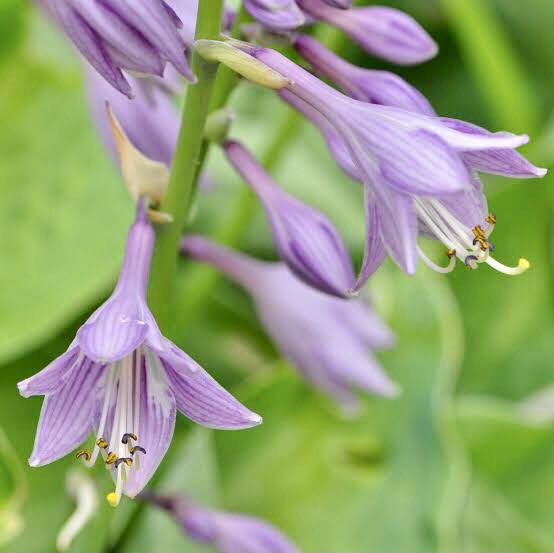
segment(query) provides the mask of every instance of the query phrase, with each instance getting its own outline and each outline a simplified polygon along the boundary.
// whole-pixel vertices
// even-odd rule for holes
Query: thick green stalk
[[[193,198],[198,164],[200,160],[203,132],[209,109],[212,92],[217,71],[217,65],[207,63],[194,51],[192,59],[192,68],[199,82],[189,87],[184,105],[182,122],[166,196],[160,209],[172,215],[174,222],[159,228],[152,268],[149,291],[149,304],[161,327],[167,327],[169,311],[177,266],[178,243],[189,214]],[[196,33],[196,39],[217,39],[219,35],[223,0],[202,0],[199,5]]]
[[[512,45],[494,15],[488,2],[484,0],[440,0],[448,17],[450,26],[456,34],[463,54],[475,78],[495,124],[501,127],[507,127],[514,132],[536,132],[540,118],[536,108],[536,99],[529,85],[530,80]]]

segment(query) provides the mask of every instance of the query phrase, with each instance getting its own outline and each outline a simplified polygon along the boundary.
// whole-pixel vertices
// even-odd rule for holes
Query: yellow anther
[[[108,446],[108,442],[102,437],[98,439],[96,443],[97,446],[102,449],[106,449]]]
[[[115,463],[117,461],[118,457],[114,452],[109,452],[111,453],[108,453],[106,460],[105,459],[106,464],[110,465]]]
[[[485,239],[486,237],[485,232],[479,224],[472,229],[475,238],[480,239],[480,238]]]
[[[91,455],[89,451],[85,449],[82,449],[76,454],[76,458],[79,459],[82,457],[85,457],[86,461],[89,461],[91,457]]]
[[[527,259],[523,258],[520,258],[518,264],[519,269],[523,272],[524,271],[528,270],[530,267],[530,263]]]
[[[486,222],[493,225],[496,224],[496,217],[493,213],[489,213],[486,218]]]
[[[449,259],[453,258],[456,254],[456,250],[451,248],[447,250],[446,254]]]
[[[115,507],[117,506],[119,502],[118,501],[117,495],[115,492],[111,492],[107,494],[106,499],[110,505],[110,506]]]

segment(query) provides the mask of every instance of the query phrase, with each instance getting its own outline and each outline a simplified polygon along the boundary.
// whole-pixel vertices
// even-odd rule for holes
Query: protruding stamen
[[[496,215],[492,213],[489,213],[486,218],[486,222],[492,225],[496,224]]]
[[[426,265],[433,270],[437,272],[445,274],[450,272],[454,269],[456,262],[456,257],[454,256],[448,258],[450,259],[449,263],[446,267],[442,267],[433,262],[421,249],[418,245],[417,250],[419,255]]]
[[[469,255],[465,258],[464,262],[467,268],[469,269],[473,269],[473,270],[477,269],[478,265],[477,266],[478,258],[474,255]]]
[[[146,454],[146,450],[142,447],[138,445],[133,447],[130,450],[130,454],[133,455],[134,455],[136,451]]]
[[[106,449],[108,446],[108,442],[102,437],[101,437],[97,439],[96,445],[101,449]]]
[[[111,506],[116,508],[119,503],[119,501],[116,493],[115,492],[111,492],[107,494],[106,499],[110,505]]]
[[[86,449],[81,449],[83,450],[78,451],[76,455],[76,459],[81,459],[79,458],[84,457],[86,461],[89,461],[91,457],[91,455],[90,451]]]
[[[138,440],[138,437],[133,433],[124,433],[122,437],[121,442],[126,445],[129,441],[129,439],[136,441]]]
[[[128,458],[119,458],[116,460],[114,465],[117,470],[118,468],[121,463],[125,463],[128,467],[132,466],[133,462],[133,460],[134,459],[126,457]]]
[[[528,260],[524,258],[520,258],[517,267],[509,267],[505,265],[500,263],[496,260],[490,257],[485,261],[492,267],[497,270],[505,274],[510,275],[517,275],[521,274],[530,268],[530,264]]]
[[[115,463],[118,459],[118,456],[113,452],[109,452],[106,458],[105,462],[107,465],[111,465]]]
[[[455,257],[456,255],[456,250],[451,248],[447,250],[446,254],[449,259],[451,259]]]

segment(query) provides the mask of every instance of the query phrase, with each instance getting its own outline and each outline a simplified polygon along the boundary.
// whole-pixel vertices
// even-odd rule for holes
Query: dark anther
[[[138,445],[133,447],[130,450],[130,454],[133,455],[134,455],[136,451],[146,454],[146,450],[142,447]]]
[[[105,462],[109,465],[114,464],[118,459],[117,455],[113,452],[109,452],[107,456]]]
[[[78,451],[76,455],[76,458],[79,459],[82,457],[83,457],[87,460],[85,461],[89,461],[91,457],[91,455],[89,451],[85,449],[81,449],[83,450]]]
[[[473,269],[472,262],[477,262],[478,260],[478,258],[477,257],[473,255],[470,255],[466,257],[464,261],[465,264],[468,269]]]
[[[133,460],[130,458],[120,458],[116,460],[114,465],[116,469],[118,468],[121,463],[125,463],[126,465],[130,467],[133,463]]]
[[[96,444],[99,448],[104,449],[105,449],[108,447],[108,443],[103,437],[99,437],[96,443]]]
[[[488,242],[487,245],[488,243],[488,248],[489,252],[490,252],[494,251],[495,247],[492,243]]]
[[[123,434],[121,441],[124,444],[128,444],[129,439],[136,441],[138,440],[138,437],[133,433],[127,433]]]

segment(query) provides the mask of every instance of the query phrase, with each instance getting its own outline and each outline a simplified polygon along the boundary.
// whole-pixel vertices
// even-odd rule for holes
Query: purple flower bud
[[[162,76],[166,62],[170,62],[174,67],[190,81],[195,80],[186,59],[186,45],[180,33],[181,22],[172,9],[162,0],[105,0],[101,2],[86,0],[41,0],[41,4],[49,11],[83,55],[100,74],[114,87],[128,97],[133,95],[131,86],[123,74],[122,70]]]
[[[346,248],[334,226],[322,213],[292,197],[273,182],[270,177],[248,151],[238,142],[229,141],[223,146],[227,157],[233,166],[252,188],[262,202],[270,223],[275,243],[281,258],[297,276],[310,285],[324,292],[341,297],[346,296],[355,279],[351,260]]]
[[[81,450],[77,456],[85,459],[87,465],[91,466],[101,453],[116,483],[115,492],[108,495],[108,501],[115,506],[123,493],[133,498],[148,482],[162,459],[171,441],[177,409],[195,422],[212,428],[235,429],[251,427],[260,423],[262,419],[250,411],[227,392],[192,359],[161,334],[146,302],[146,291],[155,236],[153,228],[147,217],[144,202],[139,201],[136,220],[129,231],[124,260],[118,282],[110,298],[95,311],[81,327],[67,351],[40,372],[17,385],[23,397],[45,395],[32,454],[29,463],[33,466],[45,465],[66,455],[84,441],[94,428],[96,445],[93,451]]]
[[[391,397],[398,393],[398,388],[388,377],[370,351],[388,348],[393,342],[393,335],[364,300],[359,298],[347,300],[324,294],[306,285],[292,274],[284,264],[261,262],[222,247],[202,237],[185,237],[182,242],[182,251],[199,260],[210,263],[247,289],[252,296],[259,316],[266,330],[282,353],[309,383],[338,400],[346,412],[356,412],[359,403],[353,390],[357,388],[368,392]]]
[[[386,105],[433,116],[436,114],[427,99],[416,89],[401,78],[393,73],[387,71],[363,69],[347,62],[335,54],[309,35],[299,34],[294,39],[294,46],[300,55],[309,62],[317,74],[327,77],[340,87],[343,92],[352,98],[362,101],[377,104]]]
[[[309,15],[317,19],[328,22],[346,33],[363,48],[370,53],[397,64],[408,65],[420,63],[428,60],[436,55],[438,50],[437,45],[427,33],[413,18],[398,10],[386,7],[376,6],[346,9],[338,9],[323,0],[297,0],[300,7]]]
[[[152,494],[145,494],[144,499],[171,513],[178,521],[188,537],[194,541],[213,545],[219,553],[299,553],[297,547],[279,530],[267,522],[255,517],[236,513],[220,511],[195,504],[186,497],[181,495],[163,496]]]
[[[244,6],[252,17],[270,29],[281,30],[289,30],[299,27],[305,23],[305,17],[294,0],[244,0]]]

